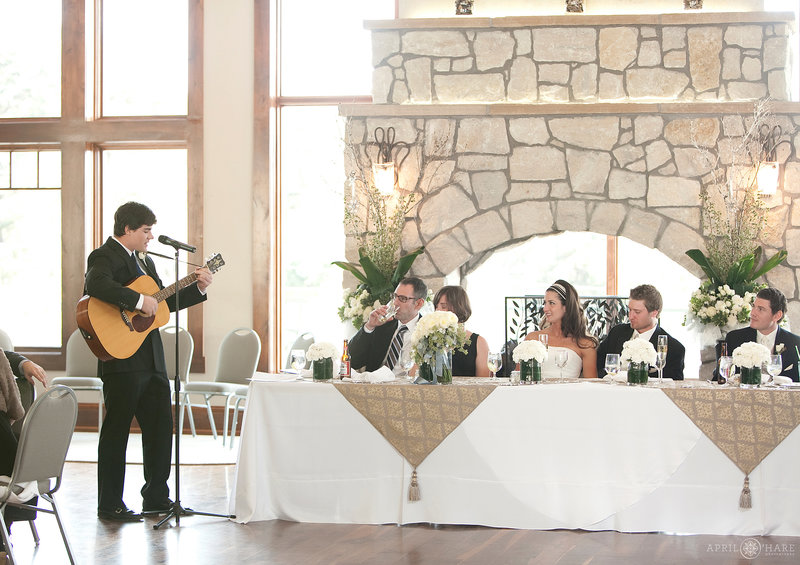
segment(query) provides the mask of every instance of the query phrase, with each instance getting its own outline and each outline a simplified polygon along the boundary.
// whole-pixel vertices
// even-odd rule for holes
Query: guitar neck
[[[196,282],[197,278],[196,272],[189,275],[181,279],[176,283],[174,283],[164,288],[151,296],[159,302],[165,300],[180,290]]]

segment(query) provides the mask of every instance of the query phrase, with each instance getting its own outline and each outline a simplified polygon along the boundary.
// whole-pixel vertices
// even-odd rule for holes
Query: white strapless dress
[[[574,350],[564,347],[549,346],[548,351],[548,356],[542,365],[542,378],[558,378],[563,374],[563,378],[576,378],[580,377],[582,370],[582,358]],[[567,354],[567,364],[562,369],[557,366],[556,362],[557,352],[566,350]]]

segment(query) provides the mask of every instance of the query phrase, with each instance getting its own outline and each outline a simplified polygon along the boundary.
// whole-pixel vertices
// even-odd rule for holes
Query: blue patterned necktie
[[[143,268],[138,258],[137,257],[135,252],[131,254],[131,256],[136,267],[136,268],[140,275],[144,275],[145,273]]]
[[[389,369],[393,369],[399,358],[402,350],[404,333],[408,331],[408,327],[403,325],[398,330],[391,343],[386,363]]]

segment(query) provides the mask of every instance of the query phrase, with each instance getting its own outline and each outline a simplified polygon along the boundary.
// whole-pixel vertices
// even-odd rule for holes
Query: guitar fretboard
[[[193,273],[176,282],[162,289],[151,296],[160,302],[172,296],[177,291],[181,290],[197,281],[197,275]]]

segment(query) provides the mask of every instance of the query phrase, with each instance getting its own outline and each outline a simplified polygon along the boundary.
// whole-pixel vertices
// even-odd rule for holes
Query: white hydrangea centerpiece
[[[548,358],[548,352],[546,346],[538,340],[526,340],[518,344],[513,351],[512,357],[516,364],[526,361],[536,360],[540,365]]]
[[[462,350],[467,341],[466,331],[454,313],[445,311],[435,311],[420,318],[416,324],[410,338],[409,346],[413,352],[416,364],[432,363],[437,351],[453,350],[458,349]]]
[[[624,342],[620,358],[622,363],[630,362],[637,363],[645,363],[649,365],[655,365],[657,356],[654,346],[648,340],[636,338]]]
[[[746,342],[734,349],[732,354],[733,364],[741,368],[760,368],[765,363],[769,362],[770,352],[768,348],[756,342]]]
[[[318,342],[320,343],[315,343],[310,346],[307,353],[307,359],[310,361],[319,361],[328,358],[332,359],[339,356],[339,353],[337,349],[333,344],[326,342]]]
[[[360,287],[353,290],[349,288],[344,290],[343,297],[343,304],[339,307],[338,312],[341,321],[344,322],[350,321],[355,328],[360,328],[368,318],[371,311],[379,307],[381,304],[379,300],[373,300],[368,290]]]

